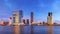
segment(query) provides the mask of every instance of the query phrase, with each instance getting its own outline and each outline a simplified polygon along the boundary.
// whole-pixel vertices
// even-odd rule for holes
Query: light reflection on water
[[[53,34],[53,26],[49,26],[48,29],[48,34]]]
[[[14,34],[20,34],[20,26],[14,26]]]
[[[58,34],[56,33],[60,34],[60,27],[59,29],[60,26],[0,26],[0,34]]]

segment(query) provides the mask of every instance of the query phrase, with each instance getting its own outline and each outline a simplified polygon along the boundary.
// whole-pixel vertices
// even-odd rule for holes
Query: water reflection
[[[20,34],[20,26],[14,26],[14,34]]]
[[[53,26],[49,26],[48,29],[48,34],[53,34]]]
[[[24,34],[24,26],[20,26],[20,34]]]
[[[34,30],[32,25],[31,28],[31,34],[34,34]]]
[[[14,34],[53,34],[53,26],[48,26],[48,30],[47,32],[47,27],[45,26],[38,26],[40,27],[36,26],[14,26]],[[41,27],[42,27],[42,28],[41,29]],[[44,29],[44,27],[45,27],[45,28]]]

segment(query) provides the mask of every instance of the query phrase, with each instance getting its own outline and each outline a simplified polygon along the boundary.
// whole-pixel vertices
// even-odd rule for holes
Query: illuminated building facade
[[[22,23],[23,13],[23,11],[21,10],[17,11],[14,11],[13,14],[13,23]]]
[[[50,25],[54,24],[53,23],[52,16],[52,12],[49,12],[48,14],[47,23]]]

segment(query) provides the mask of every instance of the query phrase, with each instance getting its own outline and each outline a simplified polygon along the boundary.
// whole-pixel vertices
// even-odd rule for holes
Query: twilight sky
[[[0,0],[0,19],[2,19],[6,21],[6,19],[7,21],[9,17],[13,15],[12,14],[13,11],[22,10],[24,11],[24,17],[25,19],[30,18],[30,12],[33,11],[34,13],[34,20],[37,21],[46,21],[47,19],[48,12],[53,12],[53,19],[56,23],[56,21],[59,22],[60,22],[60,0]]]

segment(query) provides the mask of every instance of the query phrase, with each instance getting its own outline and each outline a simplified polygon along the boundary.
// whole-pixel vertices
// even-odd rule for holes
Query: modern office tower
[[[24,22],[23,21],[23,12],[24,11],[20,10],[20,23]]]
[[[35,13],[31,12],[31,17],[30,18],[32,24],[34,20],[34,14]]]
[[[50,25],[54,24],[53,23],[52,16],[52,12],[49,12],[48,14],[47,23]]]
[[[29,19],[28,20],[27,18],[26,23],[29,24]]]
[[[26,23],[24,18],[23,21],[24,25]]]
[[[22,23],[23,13],[23,11],[21,10],[17,11],[14,11],[13,14],[13,22],[16,23]]]

